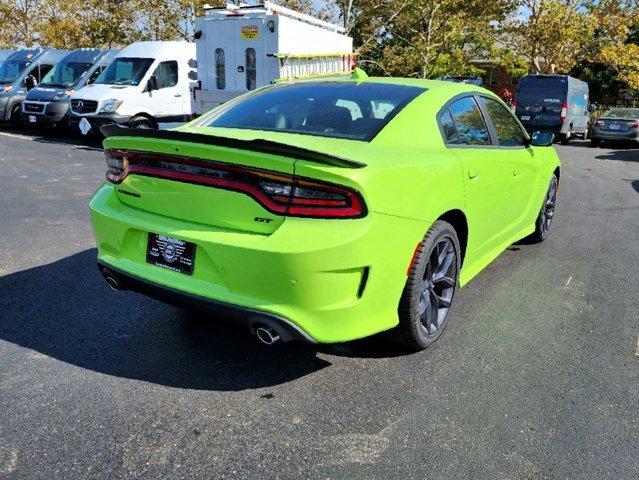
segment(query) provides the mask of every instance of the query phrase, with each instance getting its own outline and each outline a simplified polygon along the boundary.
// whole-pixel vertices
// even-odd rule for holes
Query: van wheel
[[[399,305],[399,324],[394,331],[396,340],[404,347],[413,351],[423,350],[438,339],[447,325],[453,300],[457,288],[460,268],[460,248],[456,231],[448,222],[436,221],[431,227],[417,249]]]
[[[154,123],[149,119],[145,117],[141,116],[135,116],[130,122],[130,127],[138,129],[155,129]]]
[[[21,109],[21,105],[19,104],[15,106],[14,106],[11,111],[10,121],[10,125],[15,128],[18,128],[22,126],[22,121],[20,113]]]
[[[572,136],[572,134],[570,130],[569,131],[561,136],[561,144],[566,145],[569,143]]]

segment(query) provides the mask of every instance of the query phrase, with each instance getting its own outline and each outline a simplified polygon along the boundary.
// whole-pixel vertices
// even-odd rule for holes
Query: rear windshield
[[[308,82],[272,87],[257,92],[214,114],[213,118],[207,118],[208,126],[285,132],[369,141],[406,105],[426,89],[415,87],[389,84],[342,82]]]
[[[568,81],[566,77],[532,76],[526,76],[521,79],[517,95],[517,105],[536,105],[549,106],[556,105],[560,108],[566,97]]]
[[[635,120],[639,119],[639,109],[631,108],[616,108],[608,111],[601,117],[603,118],[626,119],[631,120]]]

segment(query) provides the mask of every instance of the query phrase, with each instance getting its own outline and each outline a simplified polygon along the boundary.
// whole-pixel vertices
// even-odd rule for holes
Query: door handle
[[[479,176],[479,172],[475,169],[469,169],[467,173],[470,180],[477,178]]]
[[[177,93],[179,94],[174,94],[174,97],[178,98],[176,97],[180,97],[183,95],[181,94]]]

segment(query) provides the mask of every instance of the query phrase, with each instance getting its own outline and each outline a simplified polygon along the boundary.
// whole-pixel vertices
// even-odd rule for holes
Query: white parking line
[[[0,132],[0,135],[9,137],[22,139],[29,140],[34,140],[32,139],[34,138],[23,135],[10,133],[4,132]]]
[[[47,140],[40,137],[33,137],[25,135],[5,132],[0,132],[0,136],[4,136],[14,138],[31,141],[38,141],[42,143],[59,144],[64,146],[64,142],[59,142],[52,140]],[[68,146],[74,149],[92,150],[99,151],[103,151],[103,149],[98,147],[93,147],[84,145],[72,144],[68,144]]]

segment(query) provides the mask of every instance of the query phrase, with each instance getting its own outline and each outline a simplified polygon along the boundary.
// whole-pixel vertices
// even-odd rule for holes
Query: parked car
[[[197,113],[201,114],[233,98],[252,90],[278,81],[323,75],[350,74],[355,62],[352,38],[346,35],[344,28],[266,1],[264,5],[245,6],[239,7],[230,4],[223,8],[205,8],[205,15],[196,21],[196,44],[198,75],[198,85],[194,91]]]
[[[606,112],[593,123],[590,134],[591,146],[595,147],[600,145],[602,141],[630,141],[639,142],[639,108],[613,108]]]
[[[576,133],[586,139],[589,128],[589,91],[588,84],[575,78],[565,75],[528,75],[521,78],[517,91],[513,108],[517,116],[528,132],[538,130],[549,131],[555,134],[562,142],[567,143]]]
[[[26,97],[28,91],[36,87],[41,80],[68,52],[60,50],[27,49],[16,52],[8,57],[0,66],[0,85],[4,85],[0,94],[0,122],[10,122],[15,125],[19,125],[21,121],[21,103]]]
[[[531,139],[506,105],[491,92],[471,85],[417,79],[369,78],[357,70],[351,79],[318,80],[267,86],[232,101],[176,130],[156,131],[104,126],[107,179],[90,201],[91,220],[98,248],[98,265],[107,282],[115,289],[130,289],[177,304],[203,307],[248,325],[266,343],[297,338],[313,342],[342,342],[394,328],[398,338],[409,349],[423,349],[438,338],[447,324],[456,289],[467,283],[512,243],[528,236],[535,241],[544,241],[553,218],[560,171],[560,160],[552,147],[553,134],[536,132]]]
[[[461,76],[444,76],[439,78],[439,80],[452,82],[459,83],[466,83],[478,86],[483,86],[483,80],[481,77]]]
[[[69,127],[85,135],[99,133],[99,127],[106,124],[117,124],[140,128],[156,129],[193,119],[193,100],[191,96],[191,89],[196,80],[195,63],[195,44],[176,41],[152,41],[134,43],[123,49],[93,83],[72,94],[70,98]]]
[[[0,62],[4,61],[4,60],[12,54],[15,53],[14,51],[5,49],[0,49]]]
[[[67,115],[70,95],[87,84],[92,84],[100,74],[116,56],[117,50],[91,49],[78,49],[68,54],[45,75],[39,85],[28,92],[26,98],[22,103],[22,122],[27,125],[37,125],[41,127],[67,126]]]

